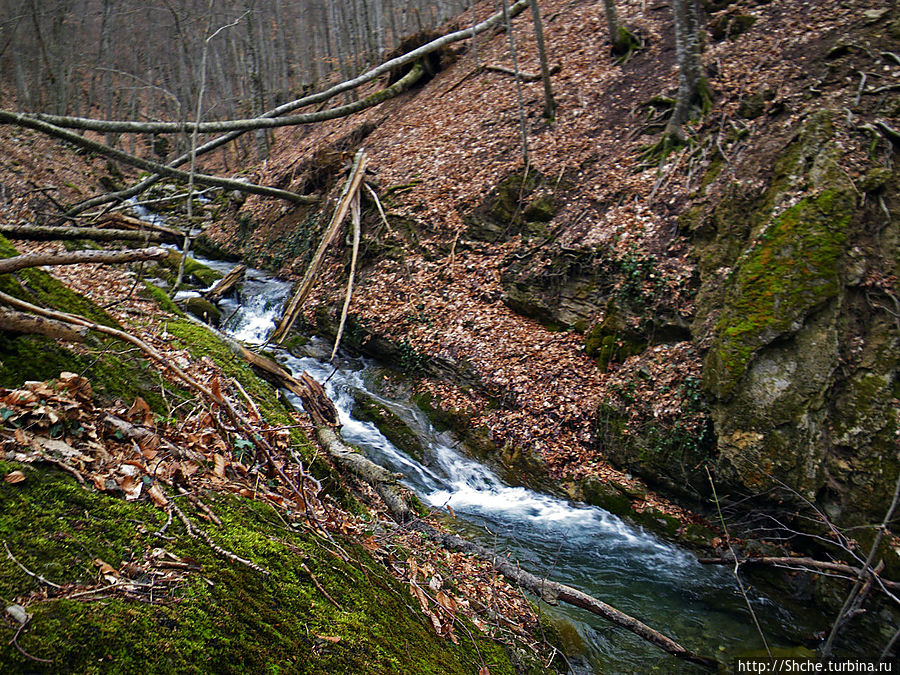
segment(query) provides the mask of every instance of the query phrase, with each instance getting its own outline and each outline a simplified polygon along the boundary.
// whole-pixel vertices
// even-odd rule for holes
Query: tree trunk
[[[556,104],[553,96],[550,75],[551,75],[546,53],[543,30],[543,25],[538,6],[537,0],[530,0],[530,6],[533,18],[538,49],[541,71],[541,78],[543,82],[545,103],[544,106],[543,115],[546,119],[551,121],[555,119]]]
[[[698,25],[694,0],[672,0],[672,5],[677,59],[679,74],[679,87],[675,107],[665,130],[665,137],[680,144],[685,141],[683,126],[698,108],[702,109],[708,105],[708,94],[706,80],[699,53]]]
[[[60,339],[72,342],[82,342],[86,339],[88,332],[87,328],[81,327],[76,327],[51,319],[21,312],[0,306],[0,332],[5,332],[40,335],[54,339]]]

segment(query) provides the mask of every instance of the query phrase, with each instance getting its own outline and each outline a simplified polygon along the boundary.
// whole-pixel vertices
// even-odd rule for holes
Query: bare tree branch
[[[160,260],[166,258],[169,253],[166,249],[153,247],[145,249],[133,249],[120,251],[88,250],[59,253],[30,253],[0,260],[0,274],[11,273],[22,269],[46,265],[63,265],[85,263],[120,263],[150,260]]]

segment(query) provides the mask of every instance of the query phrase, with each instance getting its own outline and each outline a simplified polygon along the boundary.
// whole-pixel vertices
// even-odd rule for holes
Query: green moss
[[[604,509],[616,515],[622,516],[632,514],[633,510],[632,501],[628,495],[622,492],[617,484],[604,481],[595,476],[588,476],[580,481],[579,488],[585,502]]]
[[[192,315],[204,322],[214,326],[218,326],[222,318],[222,313],[214,304],[202,297],[192,297],[187,299],[184,303],[185,310]]]
[[[205,288],[209,287],[222,278],[222,274],[189,257],[185,260],[184,277],[188,282]],[[169,256],[165,259],[158,263],[160,269],[165,270],[164,278],[170,283],[175,283],[182,255],[176,251],[170,251]]]
[[[177,339],[179,345],[189,351],[194,358],[208,357],[221,367],[225,374],[239,381],[247,393],[255,402],[266,420],[271,424],[294,425],[293,419],[274,388],[255,374],[247,362],[241,357],[234,354],[225,342],[221,340],[211,331],[203,326],[184,319],[178,319],[167,324],[167,331]],[[309,443],[297,429],[291,429],[294,440],[303,447],[304,451],[309,451]]]
[[[424,447],[418,437],[403,420],[387,407],[372,397],[357,391],[354,395],[354,404],[352,413],[355,418],[373,423],[392,444],[421,463],[424,461]]]
[[[4,623],[0,667],[3,672],[152,673],[191,672],[418,673],[474,673],[486,662],[494,673],[515,672],[502,648],[470,628],[472,638],[460,637],[459,646],[437,637],[404,586],[393,580],[360,546],[339,537],[336,543],[349,554],[348,562],[330,552],[331,545],[303,529],[287,528],[270,506],[231,496],[203,497],[224,523],[219,527],[202,522],[185,501],[181,508],[220,545],[270,571],[269,577],[219,556],[203,542],[185,536],[178,521],[168,531],[174,538],[164,542],[150,534],[165,522],[165,514],[146,503],[129,503],[79,487],[72,478],[53,470],[0,462],[0,474],[23,469],[27,480],[15,485],[0,483],[0,537],[24,566],[58,584],[98,584],[97,558],[117,568],[129,561],[148,568],[147,552],[162,544],[169,553],[198,562],[203,571],[186,573],[176,585],[158,585],[151,605],[138,590],[132,599],[110,592],[73,599],[48,599],[29,595],[43,588],[4,555],[0,557],[0,594],[6,602],[24,602],[33,618],[17,642],[32,655],[54,661],[47,667],[26,659],[8,644],[14,628]],[[341,607],[333,605],[316,586],[304,565]],[[146,584],[151,579],[138,573],[135,581]]]
[[[17,387],[27,380],[48,380],[56,377],[64,370],[83,374],[90,380],[97,394],[107,401],[118,399],[130,404],[137,396],[143,397],[155,412],[162,414],[167,411],[166,396],[180,400],[186,396],[182,390],[167,384],[149,367],[149,363],[135,353],[132,346],[113,338],[91,336],[84,347],[84,353],[79,353],[58,345],[55,340],[33,335],[10,335],[0,332],[0,386]],[[96,323],[112,327],[119,327],[114,319],[88,299],[72,291],[40,269],[25,269],[13,275],[0,275],[0,290],[34,304],[81,315]],[[18,252],[0,235],[0,256],[10,257]],[[168,394],[163,395],[164,386]]]
[[[585,353],[596,358],[598,367],[605,372],[610,362],[621,362],[631,356],[642,353],[646,349],[647,341],[636,338],[628,329],[618,312],[609,304],[607,314],[603,321],[595,325],[585,336],[584,341]]]
[[[458,436],[470,453],[483,459],[493,455],[497,449],[486,426],[473,427],[471,416],[462,410],[455,408],[444,408],[440,400],[427,391],[413,396],[413,400],[416,404],[426,415],[434,427],[439,431],[452,431]]]
[[[523,216],[527,221],[542,222],[549,222],[553,218],[556,208],[555,202],[551,194],[542,194],[530,203],[523,212]]]
[[[778,336],[795,330],[809,311],[837,295],[841,286],[840,265],[847,239],[847,231],[855,206],[855,198],[848,190],[826,189],[816,196],[804,199],[777,218],[763,234],[759,242],[745,253],[732,274],[726,306],[715,328],[715,341],[706,360],[705,384],[720,396],[727,396],[732,392],[757,350]]]
[[[152,283],[145,280],[143,281],[144,287],[144,291],[140,294],[155,301],[162,310],[176,316],[183,317],[184,313],[175,303],[164,290]]]
[[[14,274],[0,274],[0,291],[37,305],[80,315],[96,323],[112,327],[119,327],[112,317],[85,297],[69,289],[46,272],[37,268],[22,269]],[[11,257],[18,255],[18,251],[0,234],[0,257]]]

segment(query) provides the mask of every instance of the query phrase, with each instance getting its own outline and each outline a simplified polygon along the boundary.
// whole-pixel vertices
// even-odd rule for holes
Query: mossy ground
[[[48,665],[26,659],[8,643],[15,629],[4,623],[0,670],[7,672],[148,673],[194,672],[413,673],[473,673],[486,664],[493,673],[514,672],[501,646],[482,637],[460,639],[459,645],[437,638],[406,589],[387,576],[362,548],[344,539],[329,542],[305,530],[288,527],[271,506],[234,496],[208,495],[203,497],[223,522],[220,527],[203,522],[182,503],[188,515],[220,545],[270,571],[269,577],[219,556],[203,542],[188,538],[176,520],[164,540],[151,534],[165,523],[165,513],[147,504],[127,502],[80,487],[70,476],[42,467],[0,462],[0,474],[24,470],[26,481],[13,485],[0,482],[0,537],[22,565],[58,584],[106,585],[98,579],[97,558],[116,568],[129,561],[147,568],[146,553],[157,547],[200,564],[202,571],[188,573],[170,592],[158,586],[153,604],[110,591],[68,599],[41,596],[46,589],[3,554],[0,558],[0,596],[6,604],[22,603],[34,617],[17,640],[29,654],[54,661]],[[341,607],[335,607],[316,586],[303,564]],[[150,579],[138,575],[134,580],[146,584]]]
[[[80,373],[92,381],[98,394],[106,400],[120,399],[129,405],[138,394],[145,399],[154,411],[161,414],[166,412],[170,401],[181,401],[186,395],[184,391],[165,382],[135,350],[133,346],[116,339],[91,337],[78,352],[62,347],[55,341],[41,336],[4,334],[0,344],[0,386],[17,386],[27,380],[45,380],[57,377],[62,370]],[[68,288],[41,269],[31,268],[22,270],[12,275],[0,275],[0,291],[34,304],[80,315],[96,323],[112,327],[120,327],[112,317],[88,299]],[[15,248],[0,235],[0,257],[19,255]]]

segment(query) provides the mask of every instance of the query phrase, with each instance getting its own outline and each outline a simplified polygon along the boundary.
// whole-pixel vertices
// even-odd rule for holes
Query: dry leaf
[[[95,565],[99,567],[100,573],[105,576],[110,575],[114,577],[118,577],[118,571],[110,565],[101,559],[98,558],[93,561]]]
[[[6,483],[13,484],[19,483],[25,480],[25,474],[21,471],[13,471],[5,476],[4,479]]]
[[[128,417],[133,419],[136,417],[144,419],[146,415],[150,414],[152,419],[152,414],[149,406],[144,399],[139,396],[138,395],[127,413]]]
[[[21,445],[27,445],[27,440],[24,432],[21,428],[17,428],[14,433],[14,436],[17,443]]]
[[[147,489],[147,493],[150,498],[157,507],[165,507],[169,502],[158,485],[154,483],[152,486]]]
[[[218,377],[214,377],[210,385],[210,390],[214,398],[218,403],[222,403],[223,399],[220,386],[219,379]]]
[[[225,478],[226,461],[224,457],[218,454],[213,454],[214,466],[214,474],[222,478]]]
[[[436,595],[436,599],[439,604],[450,613],[455,613],[458,609],[458,604],[452,596],[449,596],[442,591],[438,591]]]
[[[334,643],[337,643],[341,641],[341,636],[328,636],[316,634],[314,635],[319,639]]]

